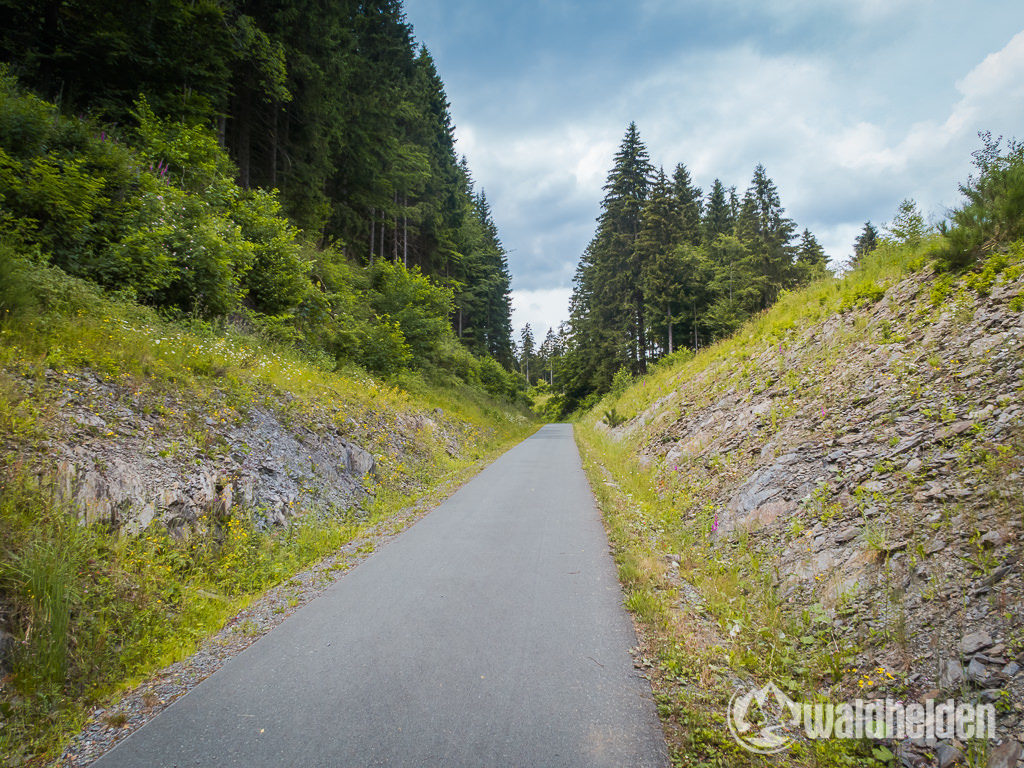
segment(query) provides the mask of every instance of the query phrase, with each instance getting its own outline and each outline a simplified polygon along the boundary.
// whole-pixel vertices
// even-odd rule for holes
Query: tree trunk
[[[637,315],[638,353],[638,367],[640,375],[646,373],[647,369],[646,353],[647,345],[645,326],[645,320],[643,308],[643,296],[638,290],[635,295],[635,299]]]
[[[375,208],[371,208],[370,235],[370,245],[369,262],[371,266],[374,262],[375,250],[375,233],[376,229],[375,214]]]
[[[249,189],[250,185],[251,127],[250,90],[244,86],[239,96],[238,107],[235,119],[236,154],[239,172],[239,185],[244,189]]]
[[[698,346],[697,316],[696,304],[694,301],[693,306],[693,324],[694,346],[694,352],[696,353]]]
[[[668,333],[668,353],[670,356],[673,352],[673,320],[670,308],[667,313]]]
[[[394,263],[398,264],[398,229],[397,212],[393,219],[393,244],[392,242],[393,259]],[[397,209],[398,195],[397,197],[397,190],[394,194],[394,204]]]
[[[280,138],[279,131],[279,122],[280,104],[276,98],[273,103],[273,113],[271,135],[271,143],[269,165],[269,186],[272,188],[277,188],[277,166],[278,150]]]
[[[408,218],[407,214],[408,212],[407,197],[403,195],[403,263],[406,268],[408,268]]]

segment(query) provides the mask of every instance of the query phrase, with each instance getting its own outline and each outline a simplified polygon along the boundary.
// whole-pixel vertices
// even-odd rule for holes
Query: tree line
[[[827,273],[827,257],[815,236],[786,216],[777,187],[760,164],[742,196],[716,178],[707,194],[695,185],[686,165],[681,163],[670,172],[654,167],[635,124],[630,123],[606,180],[596,231],[577,266],[570,308],[570,329],[563,342],[561,391],[566,412],[610,389],[617,372],[640,376],[653,361],[684,348],[695,350],[734,331],[747,317],[770,306],[781,293]]]
[[[399,0],[284,0],[150,0],[128,3],[105,0],[0,0],[7,22],[0,31],[0,57],[19,84],[32,90],[66,119],[82,118],[109,139],[135,145],[143,114],[149,125],[181,126],[165,157],[154,155],[150,165],[180,180],[197,170],[192,163],[210,159],[210,139],[230,158],[230,175],[242,198],[264,194],[296,231],[296,239],[314,246],[319,255],[302,259],[309,284],[326,288],[330,276],[387,262],[426,276],[451,296],[446,310],[454,335],[474,354],[492,357],[508,368],[513,365],[507,260],[485,194],[475,188],[467,162],[456,155],[448,101],[430,52],[416,42]],[[283,289],[280,302],[266,314],[299,316],[329,299]],[[242,302],[259,311],[254,292],[247,291]],[[202,145],[192,154],[184,141]]]

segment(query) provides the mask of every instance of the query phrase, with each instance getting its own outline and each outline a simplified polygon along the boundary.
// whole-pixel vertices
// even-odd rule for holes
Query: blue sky
[[[913,197],[935,222],[959,199],[956,185],[967,177],[979,130],[1024,138],[1024,2],[996,0],[635,0],[631,2],[526,0],[504,3],[464,0],[405,0],[406,13],[418,39],[432,51],[452,105],[459,151],[467,155],[477,183],[486,190],[509,258],[513,279],[514,327],[530,322],[539,336],[566,317],[574,268],[594,229],[606,173],[628,123],[635,120],[654,162],[670,168],[683,161],[704,190],[716,178],[745,190],[756,164],[763,163],[778,187],[789,216],[815,233],[835,262],[846,259],[865,220],[884,225],[903,198]]]

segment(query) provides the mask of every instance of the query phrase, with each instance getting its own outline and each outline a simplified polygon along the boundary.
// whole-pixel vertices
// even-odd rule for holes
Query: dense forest
[[[428,51],[416,43],[399,0],[251,2],[228,0],[151,0],[139,3],[0,0],[0,60],[5,62],[0,84],[0,236],[9,247],[184,318],[254,325],[259,331],[386,375],[410,368],[446,371],[503,395],[514,390],[508,264],[486,197],[472,180],[467,162],[457,156],[445,89]]]
[[[610,389],[617,373],[627,376],[644,374],[649,363],[684,348],[696,349],[733,332],[747,317],[770,306],[782,292],[826,274],[826,253],[807,228],[798,235],[796,224],[785,215],[778,189],[759,164],[743,197],[716,178],[706,195],[695,185],[685,164],[679,164],[670,173],[654,168],[635,124],[629,125],[607,178],[596,231],[576,270],[569,326],[550,332],[535,353],[532,336],[520,343],[520,357],[537,355],[533,370],[547,370],[547,380],[560,392],[562,408],[567,412]]]

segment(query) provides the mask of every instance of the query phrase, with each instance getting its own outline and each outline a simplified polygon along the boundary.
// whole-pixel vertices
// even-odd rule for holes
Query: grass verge
[[[154,671],[186,656],[256,596],[397,514],[400,510],[462,480],[537,427],[525,408],[491,400],[479,390],[436,385],[416,376],[395,384],[378,380],[357,369],[334,370],[334,362],[272,344],[236,328],[171,322],[128,300],[113,299],[55,269],[22,263],[13,267],[0,291],[0,442],[5,448],[0,470],[0,612],[10,635],[3,635],[5,675],[0,688],[0,764],[40,766],[57,757],[67,738],[81,728],[91,707],[108,701]],[[288,526],[264,531],[258,511],[236,507],[218,518],[201,521],[198,534],[180,541],[156,523],[137,536],[125,536],[96,525],[80,525],[75,511],[58,504],[47,469],[47,441],[60,433],[64,418],[57,383],[87,379],[97,381],[139,404],[186,403],[199,429],[206,418],[243,420],[249,408],[273,409],[284,424],[307,430],[339,429],[376,456],[378,469],[360,508],[299,513]],[[152,439],[169,441],[186,414],[162,413],[169,428]],[[435,426],[414,430],[401,426],[429,413]],[[102,407],[99,399],[83,407]]]

